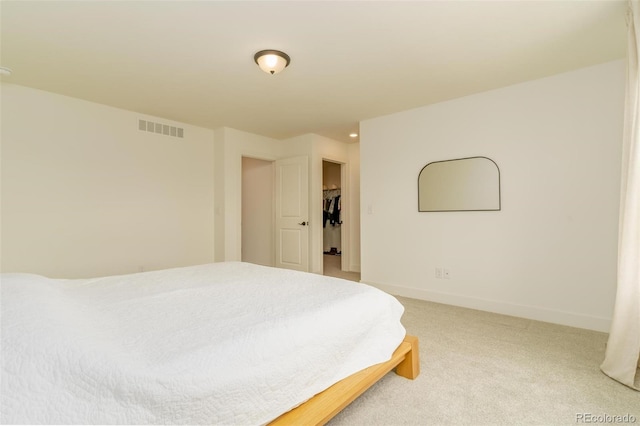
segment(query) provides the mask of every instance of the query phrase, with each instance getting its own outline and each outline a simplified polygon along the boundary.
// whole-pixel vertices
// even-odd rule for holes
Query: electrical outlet
[[[435,278],[440,279],[444,278],[443,277],[443,271],[441,267],[436,267],[435,270]]]
[[[444,279],[450,279],[450,270],[447,268],[443,268],[442,273]]]

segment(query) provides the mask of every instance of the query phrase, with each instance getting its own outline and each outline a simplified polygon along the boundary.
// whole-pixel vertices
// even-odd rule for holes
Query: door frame
[[[320,165],[320,183],[317,193],[310,195],[319,200],[319,206],[315,222],[319,224],[318,229],[319,238],[313,246],[310,255],[315,257],[317,256],[320,274],[324,274],[324,252],[323,247],[324,239],[323,234],[322,217],[323,190],[322,185],[323,179],[322,164],[324,161],[340,165],[340,178],[341,202],[342,206],[341,213],[341,218],[342,222],[340,231],[341,235],[341,271],[349,271],[349,255],[350,251],[349,230],[350,225],[349,214],[350,214],[348,176],[349,171],[348,164],[344,161],[328,157],[322,157]]]
[[[268,266],[275,266],[275,159],[269,159],[261,158],[251,155],[241,155],[241,192],[240,199],[241,203],[240,208],[240,213],[241,217],[240,224],[240,260],[243,261],[245,251],[245,248],[242,243],[244,239],[245,224],[243,222],[245,207],[242,203],[244,196],[244,181],[245,177],[244,158],[261,161],[271,164],[271,178],[272,184],[270,189],[271,203],[271,210],[268,212],[262,212],[262,214],[270,214],[270,237],[271,243],[270,263]]]
[[[233,203],[237,209],[236,239],[237,243],[237,253],[233,260],[241,261],[242,257],[242,172],[242,158],[245,157],[270,162],[272,163],[272,177],[275,182],[275,161],[279,158],[269,155],[264,155],[263,153],[246,150],[241,152],[237,158],[239,169],[238,179],[234,183],[236,190],[236,195]],[[274,251],[272,254],[272,266],[275,265],[275,183],[271,190],[272,204],[272,209],[271,213],[272,223],[271,227],[272,241],[274,241]],[[225,260],[229,260],[229,254],[225,253]],[[225,226],[229,225],[225,220]]]
[[[341,156],[309,155],[309,209],[310,223],[309,268],[312,273],[324,274],[323,257],[322,214],[322,161],[334,162],[341,165],[341,196],[344,200],[343,205],[344,214],[341,232],[342,246],[341,269],[349,272],[351,248],[350,234],[351,219],[350,180],[350,166],[347,158]],[[274,155],[254,149],[244,149],[237,152],[238,156],[232,160],[237,166],[237,177],[232,180],[230,184],[225,184],[223,190],[226,194],[229,190],[231,195],[225,195],[225,201],[229,203],[237,213],[237,219],[228,215],[228,207],[216,207],[216,215],[221,214],[225,217],[224,225],[233,235],[233,239],[236,243],[235,250],[228,251],[229,236],[222,234],[225,241],[222,260],[241,260],[241,254],[241,196],[237,195],[241,193],[241,180],[242,156],[274,162],[286,156]],[[275,213],[274,211],[273,237],[275,243]],[[272,194],[275,202],[275,187]]]

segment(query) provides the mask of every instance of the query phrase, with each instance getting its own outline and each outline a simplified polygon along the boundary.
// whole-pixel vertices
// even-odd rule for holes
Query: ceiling
[[[211,129],[225,126],[278,139],[313,133],[348,143],[359,121],[625,57],[626,48],[625,1],[553,1],[317,1],[2,1],[0,5],[1,33],[0,65],[13,69],[13,74],[2,80]],[[262,72],[253,61],[255,51],[278,48],[291,56],[291,64],[282,73],[272,76]]]

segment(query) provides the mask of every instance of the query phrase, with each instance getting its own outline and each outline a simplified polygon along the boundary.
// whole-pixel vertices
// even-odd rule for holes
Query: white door
[[[308,184],[308,160],[307,156],[300,156],[275,161],[275,217],[275,241],[276,254],[275,267],[291,269],[309,272],[309,207]]]

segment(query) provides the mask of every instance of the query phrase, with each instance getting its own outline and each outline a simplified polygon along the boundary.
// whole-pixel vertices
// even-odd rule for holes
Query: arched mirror
[[[486,157],[470,157],[464,158],[433,162],[429,163],[420,171],[418,179],[418,203],[420,212],[457,211],[496,211],[501,209],[500,184],[500,174],[497,164],[492,160]]]

